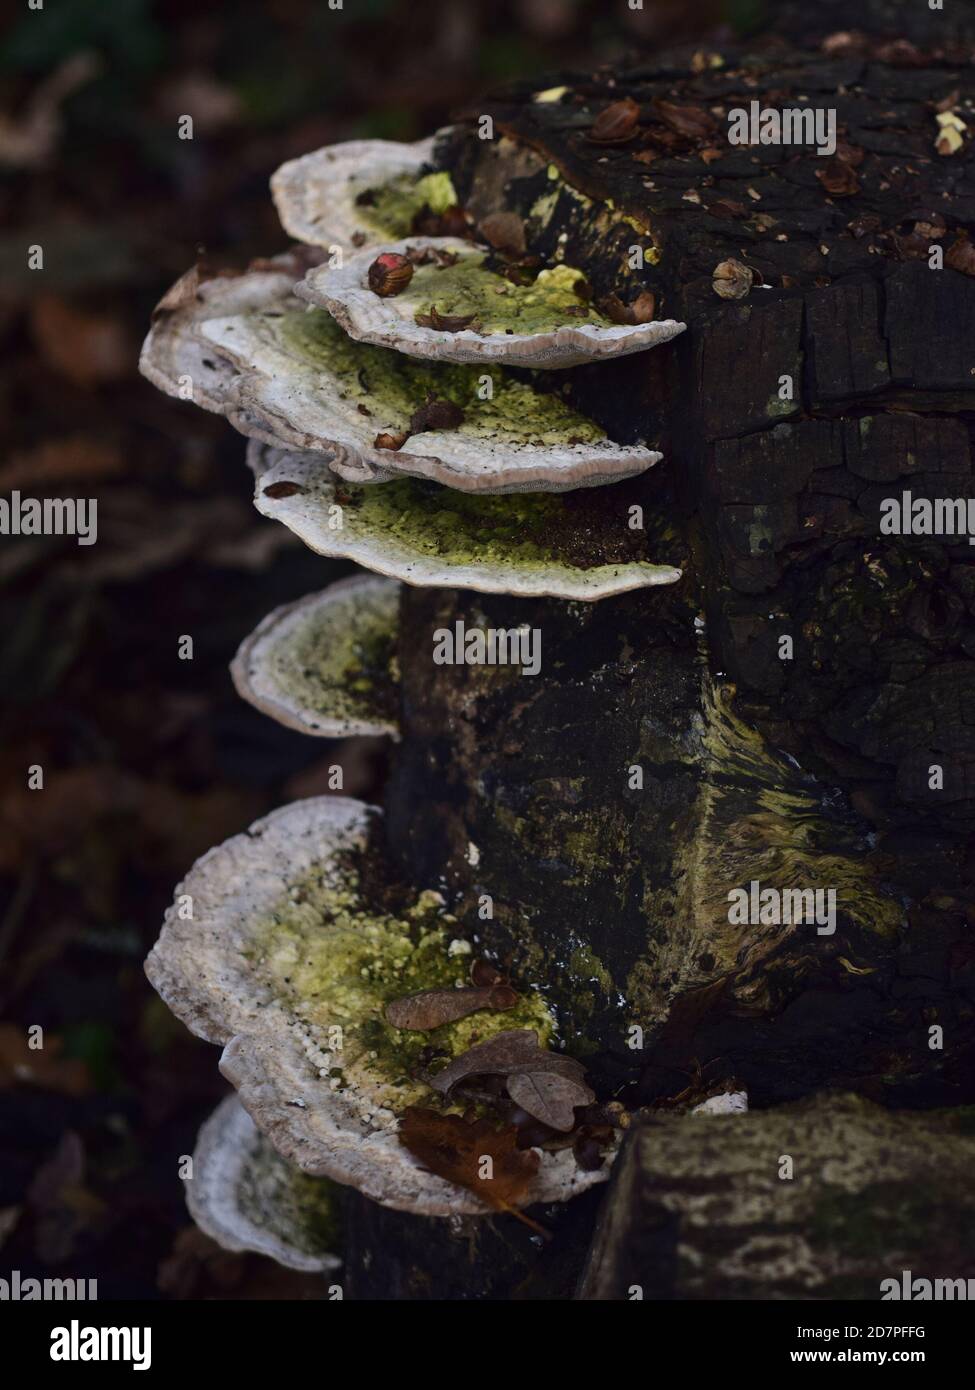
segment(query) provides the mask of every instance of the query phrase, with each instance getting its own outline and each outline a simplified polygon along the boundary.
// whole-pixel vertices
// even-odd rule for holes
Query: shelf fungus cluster
[[[647,350],[676,336],[685,325],[654,317],[653,295],[595,305],[583,271],[534,255],[519,220],[502,208],[478,219],[461,208],[431,139],[409,146],[358,140],[294,160],[277,172],[271,185],[283,226],[302,244],[238,273],[189,271],[160,302],[143,349],[141,371],[163,391],[226,417],[247,438],[257,506],[322,555],[351,560],[371,571],[274,610],[241,645],[231,669],[240,696],[287,727],[324,738],[400,734],[399,611],[402,584],[588,602],[681,579],[681,569],[653,554],[649,533],[627,529],[637,478],[662,457],[650,442],[617,442],[571,401],[569,367]],[[202,1227],[232,1249],[258,1249],[298,1268],[331,1269],[332,1183],[347,1184],[387,1207],[430,1215],[480,1215],[566,1199],[606,1177],[621,1125],[622,1106],[601,1105],[559,1034],[539,981],[508,979],[483,958],[439,890],[396,880],[384,857],[381,812],[353,800],[331,795],[286,806],[203,857],[180,886],[146,970],[155,988],[192,1031],[223,1048],[221,1070],[238,1091],[204,1127],[188,1204]],[[491,956],[490,933],[479,935],[478,949]]]

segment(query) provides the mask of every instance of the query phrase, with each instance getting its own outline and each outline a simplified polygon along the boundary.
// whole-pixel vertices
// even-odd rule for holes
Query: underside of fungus
[[[236,689],[244,699],[285,726],[313,735],[336,738],[364,735],[398,735],[395,647],[398,621],[399,583],[373,575],[352,577],[271,612],[240,647],[230,668]]]
[[[411,237],[352,256],[341,266],[319,265],[295,288],[298,296],[329,311],[352,338],[418,357],[465,363],[500,362],[523,367],[565,368],[642,351],[672,339],[687,326],[670,319],[636,324],[616,324],[582,296],[587,288],[583,273],[562,264],[538,271],[529,283],[514,282],[489,264],[487,251],[455,237]],[[378,275],[379,291],[370,285],[370,267],[403,266],[402,287],[386,292]]]
[[[325,247],[338,246],[347,250],[405,236],[411,229],[414,217],[426,206],[436,215],[457,202],[448,174],[431,170],[436,135],[411,144],[382,140],[356,140],[328,146],[283,164],[271,178],[271,192],[282,225],[289,235],[304,243]]]
[[[146,966],[148,978],[175,1014],[199,1036],[224,1047],[220,1070],[237,1088],[242,1104],[277,1151],[307,1173],[333,1178],[392,1208],[425,1215],[486,1214],[491,1209],[472,1191],[428,1172],[398,1139],[398,1119],[414,1107],[442,1107],[445,1101],[423,1076],[429,1034],[393,1027],[383,1015],[387,1004],[415,991],[449,989],[461,982],[468,948],[457,936],[458,926],[435,892],[415,893],[394,912],[374,902],[369,891],[370,834],[380,813],[350,798],[323,797],[288,805],[203,856],[180,886]],[[455,1059],[477,1043],[510,1029],[533,1030],[543,1046],[552,1038],[553,1020],[539,993],[525,992],[501,1014],[480,1012],[436,1028],[436,1050]],[[606,1175],[606,1165],[594,1172],[579,1167],[570,1149],[540,1152],[540,1162],[518,1204],[566,1200]]]
[[[446,586],[530,597],[544,596],[593,601],[639,588],[678,582],[682,571],[672,565],[624,557],[626,502],[621,498],[618,507],[583,506],[574,494],[531,493],[514,496],[475,496],[409,477],[377,485],[357,486],[334,478],[316,454],[288,452],[252,442],[247,457],[256,474],[255,505],[264,515],[282,522],[313,550],[325,556],[351,558],[368,569],[417,586]]]
[[[327,1179],[308,1176],[282,1158],[254,1124],[234,1093],[225,1098],[200,1129],[193,1157],[192,1176],[184,1179],[187,1205],[195,1223],[223,1248],[234,1252],[251,1251],[264,1255],[287,1267],[307,1272],[325,1272],[337,1269],[342,1261],[332,1253],[338,1239],[336,1208],[339,1199],[334,1185]]]
[[[662,457],[659,453],[640,445],[624,446],[607,439],[604,430],[543,388],[544,382],[517,380],[502,368],[426,363],[386,349],[351,341],[328,312],[303,305],[292,293],[301,261],[289,255],[239,275],[203,279],[194,273],[177,283],[160,304],[141,356],[141,370],[161,389],[224,415],[246,436],[323,455],[334,472],[352,481],[376,481],[398,474],[419,475],[466,492],[559,491],[600,484],[641,473]]]

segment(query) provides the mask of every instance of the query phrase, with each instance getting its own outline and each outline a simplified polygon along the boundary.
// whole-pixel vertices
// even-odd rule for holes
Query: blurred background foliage
[[[215,1050],[193,1040],[148,988],[141,965],[177,881],[195,857],[279,803],[325,791],[328,764],[342,762],[347,794],[380,798],[386,749],[379,740],[330,745],[278,728],[235,697],[226,668],[237,644],[272,606],[326,585],[349,567],[317,558],[252,509],[242,441],[221,421],[161,396],[137,376],[138,348],[155,300],[198,257],[236,265],[286,246],[269,198],[268,177],[281,161],[335,140],[373,136],[412,140],[449,121],[452,111],[500,80],[609,63],[729,25],[745,33],[760,20],[761,0],[646,0],[641,11],[620,0],[351,0],[334,10],[326,0],[44,0],[42,9],[8,0],[0,32],[0,492],[98,498],[99,543],[80,550],[71,537],[0,538],[0,1271],[99,1278],[100,1297],[320,1297],[319,1283],[252,1257],[225,1254],[189,1225],[176,1172],[179,1155],[192,1151],[196,1128],[223,1093]],[[27,1049],[27,1027],[45,1028],[44,1051]],[[44,791],[28,790],[27,767],[44,767]],[[43,246],[44,270],[28,270],[27,247]],[[176,137],[182,114],[194,116],[194,139]],[[193,661],[177,659],[180,636],[193,636]]]

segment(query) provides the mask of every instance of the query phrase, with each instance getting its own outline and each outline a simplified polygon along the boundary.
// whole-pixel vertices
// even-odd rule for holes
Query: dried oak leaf
[[[599,304],[600,311],[614,323],[632,325],[648,323],[654,319],[656,304],[655,295],[650,291],[642,291],[632,303],[625,305],[615,293],[606,296]]]
[[[468,315],[444,315],[439,313],[435,306],[431,306],[428,313],[418,312],[415,316],[415,321],[418,326],[431,328],[437,331],[452,333],[461,331],[469,327],[475,331],[479,331],[479,326],[476,321],[475,313]]]
[[[595,1100],[594,1092],[587,1086],[567,1076],[547,1071],[520,1071],[507,1076],[506,1087],[511,1100],[528,1113],[553,1129],[563,1132],[569,1132],[576,1124],[575,1107],[589,1105]]]
[[[667,126],[677,134],[690,138],[704,138],[718,129],[715,119],[707,109],[699,105],[683,105],[660,100],[654,103],[654,111]]]
[[[396,1028],[420,1031],[429,1031],[482,1010],[505,1011],[515,1006],[519,1000],[518,994],[508,985],[493,985],[486,987],[443,988],[420,991],[389,1003],[384,1010],[386,1021]]]
[[[640,114],[640,106],[631,98],[627,97],[610,105],[602,111],[596,119],[589,133],[589,141],[600,144],[621,144],[633,139],[636,133]]]
[[[463,422],[465,417],[463,409],[452,401],[428,397],[427,401],[413,413],[410,423],[410,433],[415,434],[431,431],[453,430],[458,428]]]
[[[540,1048],[536,1031],[528,1029],[513,1029],[500,1032],[490,1039],[469,1049],[430,1079],[430,1085],[444,1096],[459,1082],[468,1076],[487,1073],[508,1076],[516,1072],[545,1071],[563,1075],[582,1084],[586,1070],[578,1061]]]
[[[518,1150],[516,1130],[512,1125],[498,1131],[485,1118],[470,1124],[459,1116],[411,1106],[402,1115],[398,1139],[427,1170],[474,1193],[495,1210],[512,1214],[541,1234],[546,1233],[517,1209],[538,1170],[540,1158],[533,1150]]]

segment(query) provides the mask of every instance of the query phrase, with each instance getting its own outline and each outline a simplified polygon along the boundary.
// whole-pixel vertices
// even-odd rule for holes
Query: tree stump
[[[975,276],[971,20],[878,3],[782,7],[775,34],[754,42],[655,55],[628,69],[539,79],[484,102],[439,147],[438,158],[476,219],[503,209],[523,217],[530,248],[584,269],[597,298],[653,293],[657,314],[684,320],[688,331],[654,352],[561,374],[570,399],[623,443],[644,437],[666,460],[639,481],[573,495],[578,508],[614,508],[622,534],[640,506],[654,557],[683,567],[683,583],[590,605],[408,589],[402,607],[403,738],[387,800],[391,852],[417,883],[442,883],[479,949],[543,990],[601,1091],[642,1106],[666,1103],[697,1077],[740,1081],[760,1108],[837,1085],[893,1106],[953,1104],[974,1098],[975,950],[972,946],[975,790],[975,569],[967,535],[885,534],[888,501],[972,499],[971,419],[975,401]],[[539,629],[543,669],[533,678],[488,667],[437,668],[430,660],[432,632],[461,620],[469,626]],[[751,104],[836,109],[838,149],[825,158],[806,146],[728,144],[726,112]],[[836,889],[836,930],[731,925],[728,891],[751,885]],[[397,1259],[428,1269],[441,1232],[374,1211],[365,1226],[397,1222]],[[639,106],[637,134],[620,144],[590,139],[595,113],[626,99]],[[457,1297],[515,1289],[519,1260],[507,1272],[474,1263],[452,1286]],[[966,129],[943,139],[953,112]],[[487,115],[495,138],[477,138]]]

